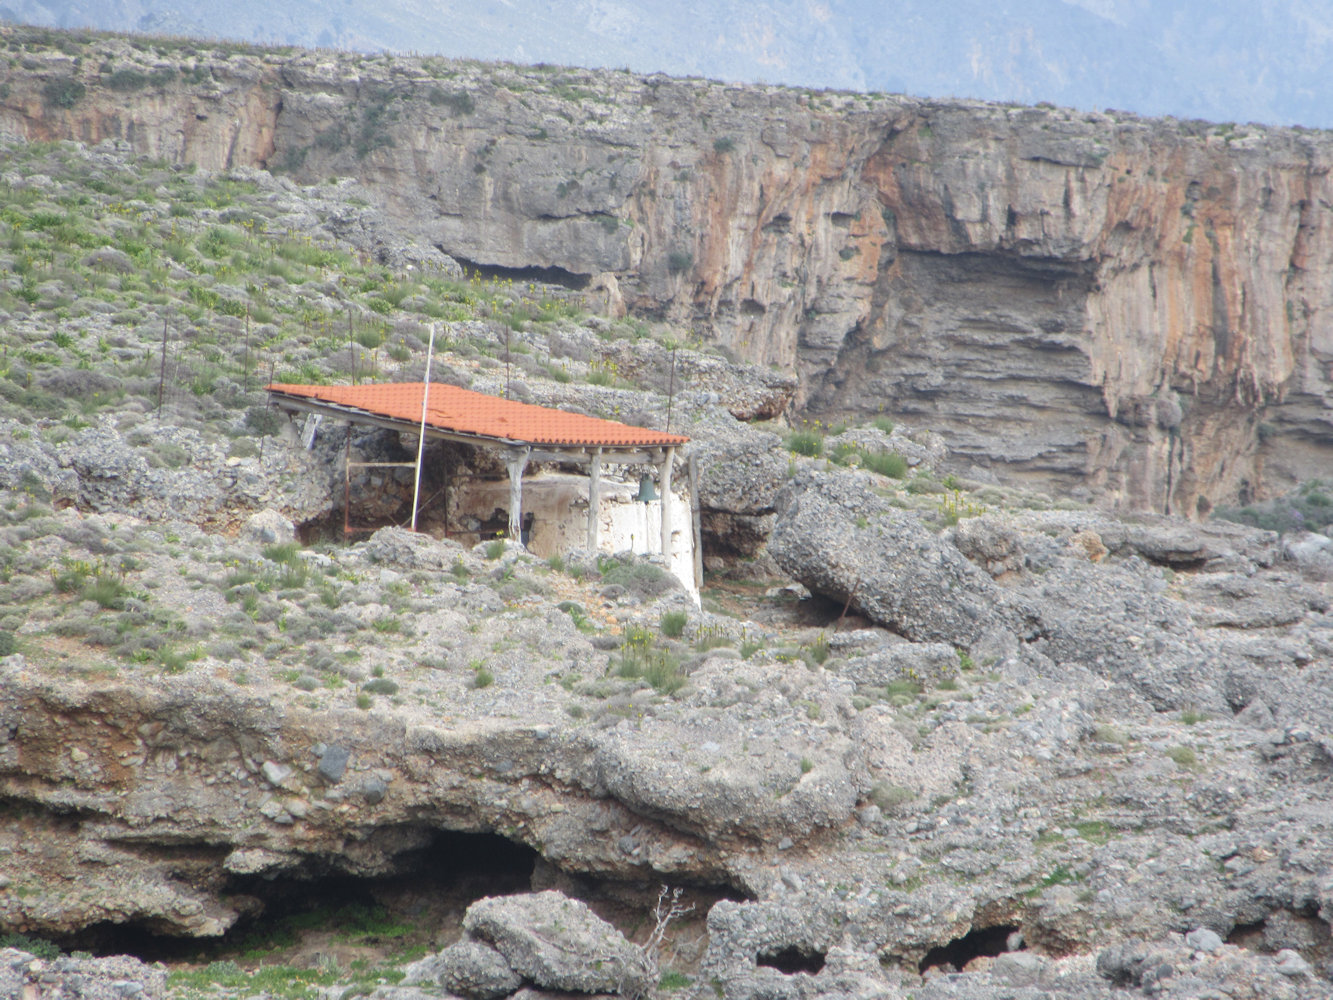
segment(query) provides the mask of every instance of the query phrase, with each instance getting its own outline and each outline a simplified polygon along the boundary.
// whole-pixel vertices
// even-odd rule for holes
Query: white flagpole
[[[417,529],[417,518],[420,488],[422,459],[426,434],[426,422],[431,369],[436,324],[431,323],[427,360],[423,390],[421,426],[416,463],[414,495],[411,529],[414,533]]]

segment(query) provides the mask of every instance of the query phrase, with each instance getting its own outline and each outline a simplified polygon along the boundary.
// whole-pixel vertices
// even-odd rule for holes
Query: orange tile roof
[[[429,426],[460,435],[547,446],[632,447],[664,447],[680,445],[690,440],[686,437],[504,399],[445,384],[430,383],[426,421]],[[271,394],[301,397],[417,425],[421,423],[423,383],[370,384],[355,386],[335,386],[275,384],[266,387]]]

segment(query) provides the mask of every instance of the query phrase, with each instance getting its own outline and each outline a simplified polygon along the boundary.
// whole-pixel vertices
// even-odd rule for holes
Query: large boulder
[[[585,904],[553,890],[538,893],[480,899],[468,909],[462,927],[473,937],[486,941],[500,953],[516,973],[542,988],[585,993],[615,992],[635,996],[643,994],[654,979],[652,963],[614,927],[594,914]]]
[[[475,940],[464,938],[438,953],[419,960],[408,967],[403,982],[408,985],[434,983],[452,994],[474,1000],[491,1000],[511,994],[522,986],[523,980],[510,966],[503,956],[493,948]]]
[[[810,589],[849,604],[862,615],[912,640],[969,645],[996,598],[998,589],[989,576],[966,559],[957,548],[936,536],[916,514],[893,507],[873,491],[873,476],[857,472],[810,472],[793,479],[778,499],[777,520],[768,549],[783,570]]]
[[[365,542],[362,550],[366,558],[372,562],[405,570],[443,571],[451,567],[463,552],[462,545],[450,539],[436,539],[429,535],[397,527],[386,527],[377,531]]]

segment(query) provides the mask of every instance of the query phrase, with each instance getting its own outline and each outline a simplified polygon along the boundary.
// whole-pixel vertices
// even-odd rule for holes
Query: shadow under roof
[[[668,448],[687,443],[687,437],[501,398],[432,381],[427,401],[426,426],[440,435],[512,446],[534,446],[563,449],[601,448],[618,449]],[[424,382],[346,386],[305,385],[274,383],[266,387],[272,402],[292,408],[324,413],[343,419],[404,426],[405,431],[421,427]]]

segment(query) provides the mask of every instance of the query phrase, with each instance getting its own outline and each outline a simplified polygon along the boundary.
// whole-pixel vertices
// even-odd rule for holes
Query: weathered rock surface
[[[415,966],[409,985],[372,988],[384,1000],[647,988],[622,972],[641,953],[583,910],[676,881],[716,899],[687,966],[694,998],[898,998],[1326,997],[1333,968],[1333,639],[1327,539],[1146,515],[1123,519],[1048,497],[917,477],[905,483],[792,458],[775,434],[738,423],[789,406],[791,378],[680,348],[674,398],[542,377],[599,366],[669,389],[668,349],[602,340],[595,322],[514,334],[514,396],[686,431],[676,479],[698,458],[707,543],[757,558],[750,587],[709,596],[752,620],[689,608],[679,636],[665,634],[679,598],[597,584],[598,561],[582,553],[562,571],[508,544],[498,558],[392,528],[354,545],[267,552],[292,524],[264,515],[233,542],[225,533],[265,509],[296,521],[323,515],[347,438],[316,434],[312,451],[243,447],[245,392],[223,378],[187,409],[215,427],[150,416],[146,379],[122,414],[0,427],[0,930],[46,936],[93,930],[217,937],[262,905],[266,887],[299,878],[411,876],[445,836],[503,836],[536,863],[531,888],[566,891],[486,901],[469,918],[474,935]],[[194,73],[109,107],[97,60],[26,51],[0,99],[0,123],[31,135],[129,136],[156,153],[217,166],[264,162],[310,177],[349,173],[426,242],[414,245],[341,181],[309,212],[290,181],[238,170],[297,227],[320,224],[393,266],[455,274],[435,243],[475,264],[527,267],[665,317],[688,318],[736,353],[801,371],[798,406],[925,414],[962,456],[928,433],[853,427],[845,442],[991,483],[994,465],[1117,501],[1201,513],[1207,500],[1307,474],[1322,454],[1328,262],[1325,138],[1289,131],[1211,136],[1204,127],[959,104],[809,95],[602,74],[380,60],[213,52],[201,47]],[[0,990],[161,996],[155,969],[3,953]],[[111,337],[108,370],[44,369],[36,388],[68,399],[130,387],[139,354]],[[494,330],[477,319],[465,346],[481,357],[447,376],[499,392]],[[71,108],[50,107],[43,84],[80,74],[89,88]],[[366,508],[387,519],[400,508],[406,483],[394,472]],[[367,458],[398,444],[356,433],[349,454]],[[116,280],[122,261],[94,250],[94,277]],[[873,620],[844,630],[846,603]],[[19,338],[48,332],[19,316]],[[300,287],[331,304],[337,287]]]
[[[873,493],[874,476],[854,473],[798,476],[779,499],[778,516],[770,541],[770,552],[785,571],[808,587],[851,605],[868,617],[912,640],[970,645],[996,596],[993,583],[954,547],[940,540],[920,523],[919,518],[890,506]]]
[[[62,957],[45,961],[15,948],[1,948],[0,953],[0,995],[14,1000],[78,998],[82,1000],[158,1000],[166,995],[166,969],[159,965],[151,966],[127,956],[104,958],[82,958]]]
[[[629,943],[619,931],[595,915],[584,903],[569,898],[556,890],[540,893],[483,899],[473,904],[463,918],[463,927],[468,933],[491,944],[515,972],[541,988],[585,993],[620,993],[636,996],[646,992],[656,971],[641,952]]]
[[[437,954],[420,960],[408,967],[403,980],[405,984],[434,984],[451,994],[475,1000],[491,1000],[514,993],[523,985],[523,979],[497,950],[474,939],[465,939],[455,943]]]
[[[109,55],[128,67],[140,57],[121,40],[105,39],[78,64],[56,47],[32,52],[0,102],[0,126],[28,139],[124,140],[138,152],[215,169],[264,166],[310,181],[339,175],[359,178],[394,224],[463,261],[499,268],[541,268],[574,284],[615,280],[617,302],[693,324],[744,359],[799,372],[802,399],[818,413],[897,414],[938,429],[960,461],[1066,489],[1081,487],[1113,504],[1193,515],[1315,476],[1325,467],[1330,390],[1324,357],[1333,328],[1333,227],[1318,206],[1333,200],[1328,138],[1302,130],[1139,119],[1132,115],[739,87],[608,72],[532,70],[350,55],[199,52],[189,79],[128,94],[109,89],[97,69]],[[69,108],[48,107],[41,94],[46,80],[77,78],[87,93]]]
[[[1326,987],[1333,765],[1332,622],[1309,602],[1286,624],[1199,624],[1193,583],[1209,579],[1213,560],[1263,586],[1321,588],[1296,576],[1273,535],[1216,527],[1170,549],[1208,552],[1203,568],[1165,571],[1141,557],[1121,523],[1091,511],[992,512],[1015,538],[1024,564],[997,581],[960,554],[919,561],[910,588],[946,592],[951,574],[991,596],[968,662],[947,642],[909,642],[874,629],[829,636],[823,665],[749,625],[714,618],[708,627],[772,644],[743,658],[732,648],[701,654],[675,695],[603,692],[617,651],[600,652],[561,610],[509,610],[491,586],[453,578],[456,564],[474,579],[487,571],[479,555],[393,530],[323,558],[349,581],[341,599],[349,613],[375,622],[411,573],[431,589],[412,616],[412,636],[376,640],[371,659],[400,684],[399,701],[359,711],[344,688],[232,681],[234,666],[210,657],[182,676],[123,665],[124,677],[86,677],[21,654],[0,661],[0,794],[23,805],[23,823],[0,827],[0,919],[6,929],[48,935],[108,921],[217,936],[238,919],[228,879],[323,870],[367,877],[399,871],[439,830],[498,831],[533,847],[555,871],[601,879],[665,879],[736,887],[751,901],[719,903],[710,919],[706,968],[728,997],[851,995],[964,997],[1031,988],[1080,998],[1115,988],[1092,967],[1105,948],[1208,928],[1221,937],[1263,925],[1251,952],[1229,944],[1202,959],[1168,959],[1180,973],[1164,983],[1279,984],[1272,996],[1313,997]],[[133,525],[69,510],[18,524],[36,535],[8,587],[23,587],[29,558],[117,551]],[[1019,927],[1032,955],[901,988],[937,948],[994,927]],[[408,990],[482,993],[511,986],[452,953]],[[831,505],[864,473],[799,473],[795,480]],[[489,656],[496,683],[477,690],[468,660],[502,636],[513,652]],[[233,548],[182,527],[178,546],[218,561]],[[823,958],[821,971],[786,973],[763,963],[789,951]],[[908,537],[953,546],[907,509],[889,508],[895,526],[919,519]],[[158,555],[140,572],[173,580],[186,564]],[[1311,971],[1278,971],[1280,949],[1292,948]],[[519,575],[548,571],[527,556],[505,557]],[[1077,539],[1106,539],[1097,563]],[[205,603],[200,590],[154,600]],[[1206,599],[1224,607],[1229,591],[1208,591]]]

